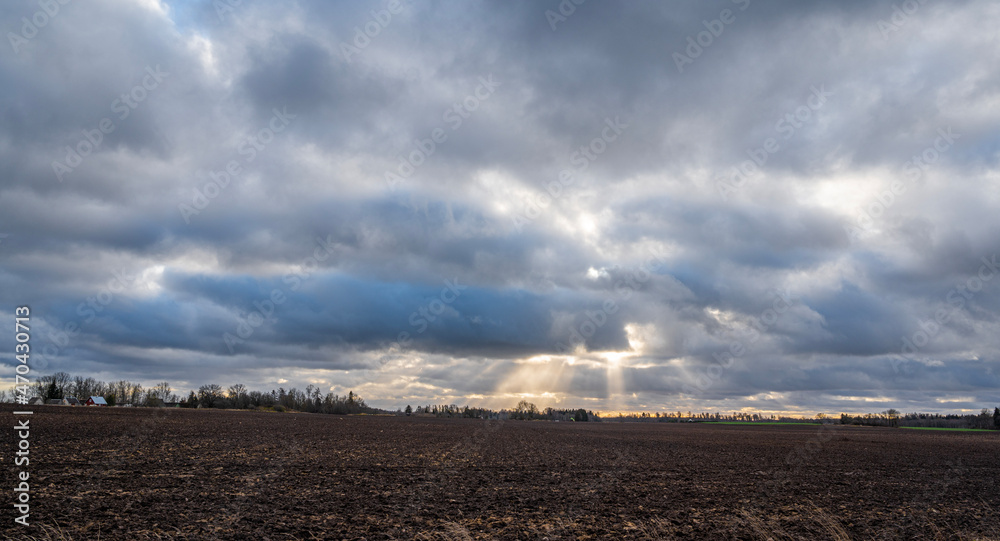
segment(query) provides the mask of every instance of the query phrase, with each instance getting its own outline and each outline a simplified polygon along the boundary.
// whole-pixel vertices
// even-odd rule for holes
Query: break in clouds
[[[314,385],[337,392],[356,391],[377,407],[446,402],[504,407],[526,397],[540,405],[598,409],[824,412],[977,410],[1000,401],[1000,220],[998,27],[1000,7],[991,2],[800,3],[747,0],[688,3],[322,1],[47,2],[2,3],[0,168],[0,295],[6,307],[32,306],[34,369],[148,383],[169,380],[180,393],[211,382],[260,389]],[[0,342],[13,351],[12,314]]]

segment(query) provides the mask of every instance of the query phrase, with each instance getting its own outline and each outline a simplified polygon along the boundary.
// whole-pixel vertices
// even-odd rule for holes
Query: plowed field
[[[7,427],[0,432],[5,470],[3,536],[15,539],[120,540],[145,539],[672,539],[1000,539],[1000,434],[919,431],[884,428],[643,423],[566,423],[327,415],[178,409],[35,407],[31,422],[31,527],[13,525],[14,445],[12,406],[0,407]]]

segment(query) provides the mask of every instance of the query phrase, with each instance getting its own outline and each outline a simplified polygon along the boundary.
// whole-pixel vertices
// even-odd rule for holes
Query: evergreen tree
[[[45,396],[46,400],[51,399],[63,399],[63,393],[61,389],[57,386],[54,378],[50,383],[46,391]]]

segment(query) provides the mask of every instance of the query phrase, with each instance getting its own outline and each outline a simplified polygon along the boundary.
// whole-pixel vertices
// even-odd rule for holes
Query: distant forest
[[[192,391],[185,397],[174,394],[169,382],[162,382],[150,388],[144,388],[141,384],[123,380],[104,382],[91,377],[73,376],[65,372],[59,372],[38,378],[31,386],[0,395],[2,402],[23,402],[35,396],[47,400],[75,397],[83,401],[92,396],[102,396],[109,406],[158,407],[170,406],[186,408],[251,409],[293,410],[314,413],[342,414],[381,413],[386,412],[368,406],[363,399],[351,392],[344,396],[322,393],[319,387],[310,384],[304,391],[280,388],[269,392],[251,391],[242,384],[231,385],[226,389],[217,384],[202,385],[197,392]]]
[[[12,391],[0,391],[0,403],[26,403],[30,398],[37,397],[47,400],[75,397],[83,401],[92,396],[102,396],[110,406],[239,409],[254,409],[334,414],[384,414],[491,419],[538,420],[588,422],[757,422],[814,423],[900,427],[1000,429],[1000,407],[995,407],[992,413],[984,407],[978,414],[901,413],[894,409],[854,416],[844,413],[838,417],[820,413],[811,418],[778,416],[744,412],[722,413],[663,412],[622,414],[602,417],[595,412],[583,409],[541,409],[523,399],[512,409],[493,410],[485,408],[453,405],[420,405],[394,411],[384,410],[368,406],[362,398],[351,391],[345,396],[329,393],[324,394],[319,387],[308,385],[304,390],[280,388],[269,392],[250,391],[241,383],[224,388],[217,384],[206,384],[184,397],[174,394],[168,382],[162,382],[150,388],[125,380],[102,382],[91,377],[73,376],[65,372],[58,372],[51,375],[39,377],[31,386],[21,386]]]
[[[892,408],[879,413],[869,413],[854,416],[844,413],[838,417],[820,413],[811,418],[803,417],[791,417],[734,412],[733,414],[680,412],[663,414],[653,413],[624,414],[604,420],[619,420],[626,422],[762,422],[839,424],[848,425],[927,428],[949,428],[1000,429],[1000,407],[995,407],[992,413],[985,407],[977,414],[902,413]]]

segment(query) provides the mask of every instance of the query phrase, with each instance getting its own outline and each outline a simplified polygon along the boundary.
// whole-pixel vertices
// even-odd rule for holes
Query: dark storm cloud
[[[0,59],[0,175],[0,295],[7,307],[28,303],[41,318],[36,339],[46,368],[187,385],[234,378],[261,387],[314,384],[362,390],[378,404],[397,406],[398,399],[507,402],[523,394],[602,407],[829,409],[972,409],[997,397],[999,280],[980,268],[1000,251],[998,160],[996,44],[988,39],[1000,15],[988,2],[857,4],[718,0],[694,4],[586,3],[555,17],[571,3],[247,2],[222,11],[212,2],[68,3],[30,38],[10,40]],[[6,3],[0,9],[4,30],[19,36],[36,3]],[[238,331],[277,294],[283,299],[248,333]]]

